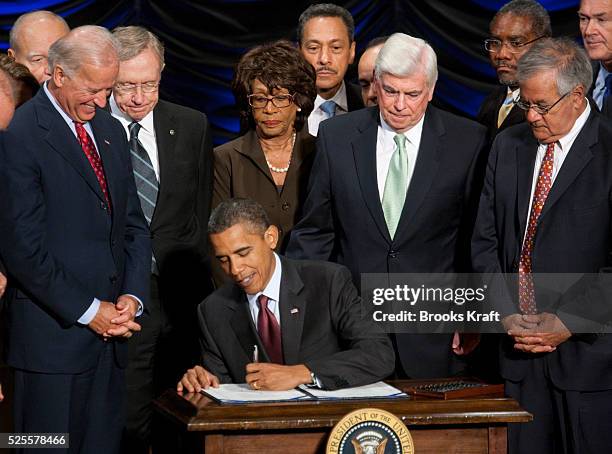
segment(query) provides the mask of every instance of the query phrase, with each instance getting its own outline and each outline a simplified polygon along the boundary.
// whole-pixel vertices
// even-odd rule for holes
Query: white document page
[[[360,399],[383,398],[407,397],[407,394],[392,386],[381,381],[375,383],[358,387],[346,388],[333,391],[327,391],[316,388],[301,386],[300,388],[306,392],[321,400],[332,399]]]
[[[268,402],[283,401],[290,401],[309,400],[313,398],[297,389],[285,391],[271,391],[253,390],[245,383],[243,384],[222,384],[217,388],[210,387],[206,389],[202,389],[201,392],[221,402],[228,403]]]

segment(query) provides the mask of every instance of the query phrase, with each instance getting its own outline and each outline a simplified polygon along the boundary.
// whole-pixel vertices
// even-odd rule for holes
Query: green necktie
[[[385,219],[391,238],[393,239],[399,222],[406,196],[408,179],[408,160],[406,148],[406,137],[402,134],[396,134],[394,138],[396,145],[395,150],[391,158],[385,183],[382,204]]]

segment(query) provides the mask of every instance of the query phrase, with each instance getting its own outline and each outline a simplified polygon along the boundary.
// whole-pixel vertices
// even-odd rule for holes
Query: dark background
[[[8,34],[13,22],[20,14],[37,9],[47,9],[63,16],[71,27],[88,24],[99,24],[111,29],[119,25],[143,25],[158,35],[166,47],[166,67],[162,76],[161,97],[206,112],[213,126],[215,145],[235,137],[240,127],[232,93],[229,88],[234,66],[240,56],[249,48],[263,42],[284,38],[295,40],[295,27],[300,14],[309,4],[321,2],[266,0],[141,0],[67,1],[39,0],[35,1],[0,1],[0,45],[4,51],[8,46]],[[482,43],[487,36],[489,22],[495,12],[507,0],[416,0],[352,0],[335,2],[347,8],[355,18],[357,51],[355,62],[369,40],[380,35],[402,32],[428,40],[437,53],[439,66],[439,78],[435,93],[435,104],[467,116],[474,116],[484,96],[497,82]],[[565,35],[578,36],[577,0],[539,0],[550,12],[555,36]],[[351,68],[349,75],[355,79],[355,68]]]

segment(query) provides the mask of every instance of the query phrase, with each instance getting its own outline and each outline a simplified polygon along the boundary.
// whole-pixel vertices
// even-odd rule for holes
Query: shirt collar
[[[586,122],[590,114],[591,110],[590,103],[585,99],[586,107],[584,110],[576,120],[574,124],[568,133],[563,137],[558,140],[559,146],[561,150],[565,151],[569,151],[569,148],[574,141],[576,137],[582,129]]]
[[[282,267],[281,262],[279,256],[275,253],[273,253],[275,258],[275,266],[273,274],[271,278],[266,286],[262,291],[255,294],[247,294],[247,298],[251,304],[253,300],[256,302],[259,295],[263,294],[270,299],[278,302],[280,297],[280,288],[282,271]]]
[[[425,118],[427,114],[426,112],[421,118],[418,123],[403,133],[403,134],[410,143],[414,145],[419,144],[422,133],[423,126]],[[392,138],[398,133],[389,126],[384,119],[382,113],[379,112],[380,122],[383,133],[386,137]]]
[[[114,98],[114,92],[110,97],[109,102],[111,113],[115,118],[119,120],[124,127],[128,127],[134,120],[126,114],[120,110]],[[154,109],[146,115],[143,119],[138,122],[141,126],[141,129],[149,133],[154,135],[153,112]]]
[[[333,101],[343,110],[348,111],[347,99],[345,82],[343,80],[341,86],[333,97],[328,100]],[[318,109],[321,104],[327,100],[323,98],[318,94],[315,99],[314,106],[314,110]]]

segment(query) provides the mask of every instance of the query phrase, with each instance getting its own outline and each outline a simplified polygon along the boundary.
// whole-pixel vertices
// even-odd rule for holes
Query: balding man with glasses
[[[142,330],[129,345],[129,360],[127,372],[128,414],[123,450],[130,453],[147,452],[151,439],[153,418],[152,401],[163,389],[174,385],[185,369],[192,366],[199,357],[196,306],[212,289],[206,249],[207,243],[205,232],[212,194],[212,145],[208,120],[204,114],[159,99],[159,88],[164,62],[164,49],[157,37],[142,27],[131,26],[117,28],[113,33],[119,44],[119,73],[109,102],[112,114],[124,127],[129,140],[132,164],[140,203],[151,231],[153,254],[151,266],[151,303],[142,321]],[[153,440],[162,452],[170,452],[162,448]]]
[[[533,422],[509,425],[509,453],[612,453],[612,338],[603,324],[610,320],[610,290],[605,278],[612,254],[612,206],[610,202],[612,191],[612,125],[585,99],[593,78],[591,64],[585,52],[569,39],[542,39],[519,59],[517,77],[521,93],[516,106],[525,111],[526,123],[512,127],[498,134],[491,152],[472,242],[472,255],[475,271],[486,273],[512,275],[511,284],[496,287],[494,305],[503,318],[503,345],[500,364],[507,394],[518,400],[522,407],[534,415]],[[545,276],[557,275],[553,286]]]
[[[490,24],[490,37],[484,41],[484,46],[489,56],[492,65],[496,71],[500,86],[488,95],[483,102],[477,116],[477,120],[487,127],[491,143],[499,131],[524,121],[524,113],[519,109],[514,107],[513,100],[519,96],[519,90],[516,73],[518,60],[531,46],[535,42],[542,38],[551,36],[550,18],[546,10],[537,2],[533,0],[513,0],[503,6],[495,15]]]

